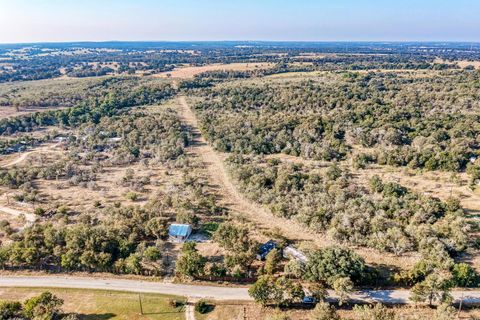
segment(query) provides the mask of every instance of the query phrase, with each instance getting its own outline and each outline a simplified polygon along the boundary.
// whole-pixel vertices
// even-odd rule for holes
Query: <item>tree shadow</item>
[[[207,303],[202,310],[201,314],[206,314],[210,313],[215,309],[215,305],[210,303]]]
[[[78,314],[78,318],[82,320],[107,320],[115,317],[116,315],[117,314],[110,313],[106,313],[104,314]]]

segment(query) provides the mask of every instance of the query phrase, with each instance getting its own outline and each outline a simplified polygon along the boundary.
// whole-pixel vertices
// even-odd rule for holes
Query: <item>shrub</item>
[[[127,193],[126,196],[127,199],[133,201],[137,201],[139,197],[137,193],[131,191]]]
[[[46,211],[41,207],[37,207],[36,209],[35,207],[34,213],[35,215],[42,216],[44,215]]]
[[[208,303],[204,300],[199,300],[195,305],[195,311],[201,314],[205,314],[213,310],[213,305],[209,303]]]

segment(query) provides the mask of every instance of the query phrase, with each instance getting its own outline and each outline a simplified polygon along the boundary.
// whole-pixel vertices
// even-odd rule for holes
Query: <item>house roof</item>
[[[188,236],[191,231],[191,226],[186,224],[171,224],[169,228],[169,235],[172,236],[184,237]]]

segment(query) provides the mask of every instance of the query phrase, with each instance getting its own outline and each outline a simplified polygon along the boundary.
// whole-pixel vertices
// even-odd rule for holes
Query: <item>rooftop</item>
[[[188,236],[191,230],[191,226],[187,224],[171,224],[169,228],[169,235],[174,236],[184,237]]]

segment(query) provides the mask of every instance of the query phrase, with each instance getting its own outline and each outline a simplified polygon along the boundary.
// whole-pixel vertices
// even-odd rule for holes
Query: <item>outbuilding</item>
[[[178,242],[181,242],[186,241],[191,234],[193,229],[191,225],[185,224],[171,224],[169,228],[169,236],[170,240]]]

